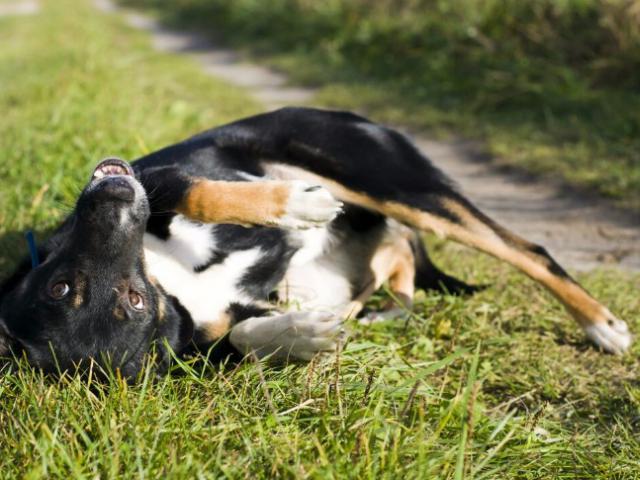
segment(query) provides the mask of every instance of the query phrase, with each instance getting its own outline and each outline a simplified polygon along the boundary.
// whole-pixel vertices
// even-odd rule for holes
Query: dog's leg
[[[198,351],[208,351],[208,359],[215,361],[224,361],[228,359],[239,361],[249,354],[254,354],[259,358],[268,357],[276,361],[286,361],[292,359],[309,360],[318,353],[336,351],[342,332],[342,319],[331,313],[316,311],[303,311],[282,313],[274,312],[268,304],[256,304],[248,305],[232,304],[229,308],[209,321],[196,325],[193,337],[193,344]]]
[[[414,228],[433,232],[442,237],[446,237],[482,251],[511,264],[547,288],[566,308],[594,343],[607,352],[622,353],[630,346],[632,338],[625,322],[617,318],[568,275],[543,247],[529,242],[504,228],[481,212],[460,194],[449,188],[438,194],[403,192],[398,201],[382,200],[361,192],[354,191],[335,181],[304,171],[298,175],[305,180],[321,183],[338,199],[364,207],[388,216]]]
[[[255,353],[258,358],[268,357],[273,360],[284,361],[291,359],[309,360],[319,352],[336,351],[342,329],[342,320],[331,313],[315,312],[290,312],[284,314],[254,317],[246,319],[234,326],[231,330],[229,338],[231,344],[243,354]]]
[[[446,274],[438,269],[430,260],[421,240],[416,232],[411,232],[410,237],[398,236],[393,243],[386,242],[379,247],[372,257],[369,266],[374,278],[369,283],[356,297],[350,304],[346,311],[347,316],[353,317],[363,308],[365,303],[378,288],[386,281],[390,291],[394,298],[380,311],[371,312],[360,319],[360,323],[368,324],[378,321],[402,317],[406,316],[413,306],[413,296],[416,288],[442,291],[452,294],[470,294],[482,288],[469,285]]]
[[[447,198],[436,198],[437,208],[432,209],[435,213],[394,202],[380,202],[378,208],[383,212],[417,228],[429,230],[490,254],[511,264],[544,286],[559,299],[584,330],[591,340],[607,352],[622,353],[630,346],[631,336],[625,322],[615,317],[611,312],[592,297],[559,266],[543,247],[531,243],[502,227],[478,210],[469,202],[460,195],[452,195]]]
[[[322,225],[335,217],[342,205],[334,199],[327,190],[319,186],[312,186],[300,181],[281,182],[277,181],[233,182],[215,181],[204,179],[196,179],[182,200],[177,206],[176,211],[192,219],[208,223],[226,223],[274,226],[285,228],[309,228]]]
[[[219,181],[198,177],[188,177],[174,167],[166,167],[143,172],[140,179],[149,196],[152,211],[160,213],[174,212],[182,214],[193,220],[208,223],[222,223],[246,225],[259,225],[298,229],[310,228],[322,225],[333,219],[340,211],[342,204],[333,198],[327,190],[320,186],[308,184],[302,181]]]
[[[406,316],[413,306],[413,298],[415,287],[415,263],[413,253],[408,239],[403,236],[398,236],[391,242],[384,242],[374,254],[370,263],[370,268],[374,276],[374,286],[376,290],[387,281],[389,289],[394,298],[387,303],[381,311],[372,312],[363,317],[359,322],[367,324]],[[367,300],[361,295],[354,301],[361,304]]]
[[[290,266],[278,292],[279,299],[307,310],[326,310],[338,313],[344,318],[353,318],[361,312],[365,304],[374,292],[387,282],[393,299],[384,306],[384,312],[377,312],[376,319],[397,317],[406,314],[412,307],[415,276],[415,263],[409,240],[413,232],[393,219],[364,231],[353,231],[346,224],[350,221],[342,217],[335,222],[331,228],[335,237],[329,241],[329,247],[320,256],[302,264]]]

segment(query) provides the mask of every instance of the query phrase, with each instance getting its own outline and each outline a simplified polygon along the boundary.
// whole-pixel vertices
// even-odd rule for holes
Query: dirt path
[[[0,2],[0,17],[4,16],[27,15],[36,14],[39,10],[39,5],[38,1],[32,0],[20,0],[22,1],[4,2]]]
[[[479,159],[472,146],[463,142],[438,142],[419,136],[412,136],[418,145],[437,165],[458,182],[464,192],[487,213],[509,228],[531,240],[543,244],[563,264],[575,270],[586,270],[599,266],[613,266],[627,270],[640,271],[640,216],[617,210],[602,200],[569,191],[563,186],[529,178],[523,175],[499,171],[486,160]],[[292,87],[284,75],[246,61],[233,51],[215,46],[209,41],[195,34],[167,29],[148,16],[120,10],[109,0],[95,0],[96,6],[104,12],[122,14],[129,25],[150,32],[154,47],[158,50],[188,55],[201,64],[205,71],[230,83],[245,88],[265,105],[266,110],[293,104],[309,104],[315,93],[312,89]]]

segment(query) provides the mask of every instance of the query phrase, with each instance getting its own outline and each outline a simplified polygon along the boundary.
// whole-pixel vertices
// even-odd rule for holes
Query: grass
[[[544,0],[533,2],[494,0],[338,0],[326,3],[301,0],[256,1],[252,0],[183,0],[169,3],[156,0],[121,0],[127,5],[152,7],[168,24],[197,28],[247,51],[257,58],[287,72],[294,81],[321,87],[317,101],[327,106],[362,110],[380,121],[404,125],[444,137],[458,135],[479,140],[498,163],[560,178],[572,185],[596,191],[615,200],[619,205],[640,210],[640,99],[639,90],[640,44],[639,1],[613,2],[602,0]]]
[[[476,283],[492,283],[489,289],[469,299],[419,292],[415,316],[408,322],[390,322],[367,328],[350,325],[353,334],[338,357],[319,358],[310,364],[277,368],[249,362],[234,369],[191,363],[177,365],[175,375],[155,379],[148,369],[137,385],[128,385],[114,377],[106,384],[90,384],[78,377],[46,378],[23,364],[4,368],[0,374],[0,470],[2,478],[412,478],[584,478],[627,479],[640,477],[640,420],[639,345],[623,357],[604,356],[591,349],[560,307],[540,288],[501,264],[460,247],[429,240],[435,257],[449,271]],[[0,154],[0,278],[26,250],[21,238],[24,228],[37,228],[41,235],[63,217],[97,159],[112,153],[131,158],[214,124],[260,110],[241,92],[205,76],[187,60],[153,52],[146,37],[123,26],[118,19],[97,14],[85,1],[43,2],[44,12],[38,16],[0,20]],[[580,277],[589,289],[640,332],[640,276],[602,270]]]

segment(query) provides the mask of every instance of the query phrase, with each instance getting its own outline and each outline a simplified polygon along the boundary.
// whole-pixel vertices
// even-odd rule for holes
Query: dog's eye
[[[70,287],[68,283],[64,282],[58,282],[50,287],[49,293],[52,298],[59,300],[67,296],[70,291]]]
[[[129,293],[129,302],[132,307],[136,310],[141,311],[143,310],[145,306],[143,297],[139,294],[137,292],[131,291]]]

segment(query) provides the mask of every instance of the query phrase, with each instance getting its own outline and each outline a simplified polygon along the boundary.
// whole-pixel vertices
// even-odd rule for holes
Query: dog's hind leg
[[[446,196],[432,197],[424,196],[414,203],[422,203],[423,208],[410,207],[406,204],[397,202],[373,201],[377,210],[416,228],[433,231],[439,234],[492,255],[511,264],[544,286],[559,299],[584,330],[589,338],[604,350],[613,353],[622,353],[630,346],[631,336],[625,322],[617,318],[605,307],[598,302],[565,272],[543,247],[529,242],[504,228],[478,210],[467,200],[456,192],[452,192]]]
[[[416,268],[413,252],[408,238],[404,235],[397,235],[390,241],[383,242],[374,253],[370,261],[370,268],[374,278],[372,287],[374,291],[381,287],[386,281],[392,298],[381,310],[367,313],[359,322],[364,324],[407,316],[413,307],[413,297],[415,289],[415,278]],[[352,302],[354,306],[363,304],[373,292],[365,291]]]
[[[352,190],[333,180],[312,173],[296,171],[302,179],[319,183],[326,187],[336,198],[378,212],[419,230],[429,231],[482,251],[511,264],[548,289],[566,308],[594,343],[607,352],[622,353],[631,345],[631,336],[625,322],[617,318],[569,276],[542,246],[531,243],[504,228],[481,212],[460,194],[446,186],[438,193],[407,192],[399,194],[396,200],[383,200],[364,193]]]
[[[416,288],[439,291],[455,295],[471,294],[483,288],[470,285],[443,272],[432,262],[418,233],[413,231],[406,235],[398,235],[393,242],[381,245],[372,258],[370,266],[377,280],[375,284],[377,290],[386,280],[392,298],[381,311],[370,312],[362,318],[361,323],[366,323],[408,316],[413,306],[413,296]]]
[[[359,323],[367,323],[408,316],[413,306],[413,296],[416,288],[440,291],[455,295],[470,294],[484,288],[472,286],[446,274],[431,262],[424,245],[417,232],[402,227],[402,231],[394,227],[392,234],[378,246],[368,263],[371,276],[370,281],[350,304],[346,311],[347,316],[353,316],[359,312],[372,294],[386,282],[392,299],[384,305],[382,310],[366,313]]]

